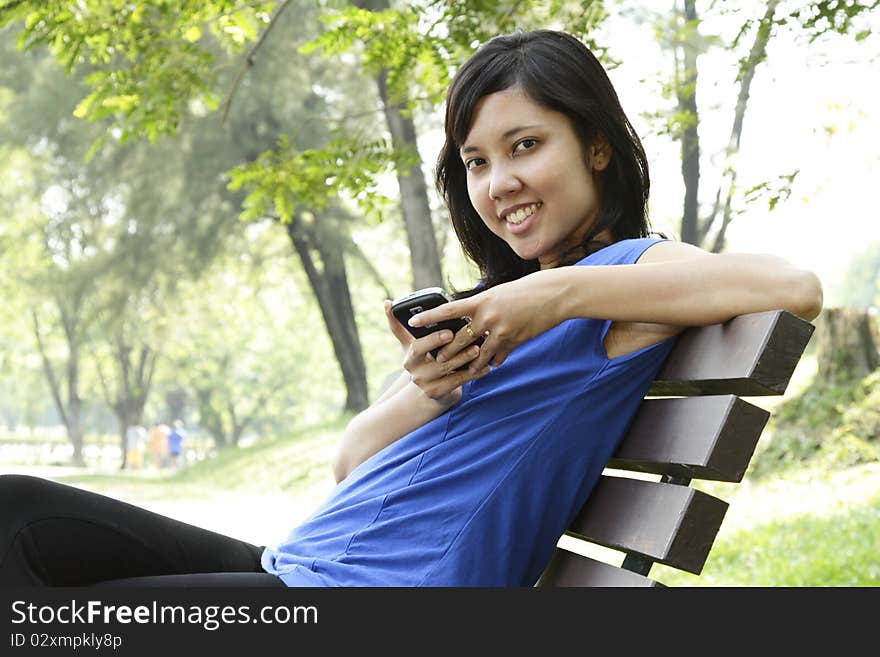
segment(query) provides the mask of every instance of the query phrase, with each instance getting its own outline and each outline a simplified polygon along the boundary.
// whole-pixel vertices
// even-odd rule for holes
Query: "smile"
[[[504,220],[514,225],[520,224],[537,211],[543,203],[539,202],[526,206],[522,207],[504,217]]]

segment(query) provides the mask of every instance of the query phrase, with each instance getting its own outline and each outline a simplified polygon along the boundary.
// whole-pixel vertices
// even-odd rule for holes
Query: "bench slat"
[[[706,397],[645,400],[641,405],[628,431],[608,465],[613,468],[668,475],[683,478],[738,482],[742,479],[770,413],[732,395],[706,396]]]
[[[731,394],[746,396],[779,395],[784,393],[793,372],[815,328],[812,324],[786,311],[769,311],[738,316],[723,324],[689,328],[682,333],[648,393],[649,396],[685,396]]]
[[[633,572],[562,549],[557,547],[551,559],[536,585],[540,587],[657,587],[662,585],[655,581]]]
[[[702,492],[686,486],[618,477],[602,476],[595,489],[569,528],[567,533],[613,549],[641,554],[655,561],[696,574],[700,573],[728,506],[726,502]]]

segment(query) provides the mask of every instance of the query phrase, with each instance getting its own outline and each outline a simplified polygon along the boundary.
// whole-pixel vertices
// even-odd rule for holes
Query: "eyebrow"
[[[516,133],[540,127],[539,123],[531,125],[516,126],[506,131],[501,135],[502,139],[508,139]],[[479,150],[476,146],[465,146],[460,149],[460,154],[464,155]]]

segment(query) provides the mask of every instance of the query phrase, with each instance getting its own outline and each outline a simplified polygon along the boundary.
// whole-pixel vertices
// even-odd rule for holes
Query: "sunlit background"
[[[0,320],[0,471],[40,474],[133,501],[168,515],[265,544],[279,540],[334,487],[328,464],[352,409],[345,410],[346,388],[321,310],[286,226],[270,219],[284,199],[238,223],[242,206],[216,192],[204,206],[188,207],[192,170],[211,167],[215,189],[224,190],[232,168],[272,150],[281,131],[329,142],[330,127],[351,126],[337,117],[353,116],[361,135],[381,142],[389,132],[371,73],[361,67],[362,41],[334,56],[303,55],[294,48],[319,34],[315,3],[296,3],[248,67],[242,63],[269,23],[272,7],[262,13],[248,2],[220,16],[180,18],[170,39],[205,45],[220,57],[213,96],[187,101],[179,130],[151,136],[135,135],[121,148],[120,112],[90,122],[73,114],[87,89],[74,98],[62,82],[62,67],[35,63],[49,51],[39,43],[26,54],[11,47],[24,21],[16,19],[0,29],[0,129],[0,289],[6,297]],[[860,14],[857,26],[844,36],[830,31],[813,41],[794,24],[776,28],[752,80],[739,150],[729,163],[737,172],[733,220],[727,231],[726,251],[772,253],[819,274],[827,306],[858,305],[876,316],[880,281],[864,280],[864,271],[880,272],[880,7]],[[109,322],[87,332],[79,351],[86,464],[71,464],[72,448],[46,376],[48,359],[62,385],[69,351],[53,295],[32,282],[49,271],[63,279],[66,265],[58,252],[41,252],[42,226],[65,228],[73,190],[102,189],[100,177],[89,181],[86,132],[107,124],[108,150],[144,163],[133,180],[85,200],[97,211],[99,231],[121,224],[133,236],[158,219],[157,240],[181,232],[166,254],[149,252],[164,280],[147,300],[134,288],[120,317],[132,326],[133,346],[157,353],[156,375],[137,421],[147,429],[182,418],[188,436],[180,468],[159,467],[146,451],[120,471],[124,430],[107,400],[113,362]],[[816,465],[792,449],[791,460],[805,469],[754,484],[748,477],[731,514],[730,531],[768,532],[730,540],[722,549],[753,566],[755,544],[765,547],[788,532],[758,528],[757,512],[772,509],[773,522],[807,522],[796,531],[832,536],[835,527],[860,526],[846,546],[874,556],[880,548],[877,518],[879,401],[876,375],[863,390],[837,388],[805,405],[819,410],[801,419],[826,436],[836,427],[851,449],[820,483]],[[675,53],[655,32],[679,10],[683,1],[607,0],[603,3],[556,3],[582,12],[603,4],[610,16],[588,36],[606,51],[609,76],[648,153],[651,176],[650,218],[654,229],[679,239],[684,194],[680,145],[663,126],[676,101],[669,88]],[[382,312],[382,300],[413,290],[412,264],[398,204],[398,179],[388,171],[376,178],[378,191],[388,197],[382,212],[367,213],[343,191],[335,200],[350,213],[340,234],[362,251],[347,247],[345,265],[370,400],[400,368],[401,353]],[[759,18],[767,2],[699,2],[701,48],[697,92],[701,149],[700,205],[704,215],[721,182],[739,85],[736,71],[752,40],[749,31],[735,49],[731,45],[745,21]],[[420,101],[412,113],[446,280],[436,282],[455,290],[473,285],[476,273],[462,256],[433,186],[433,166],[442,141],[442,106]],[[815,389],[816,355],[809,352],[783,399],[756,401],[772,409]],[[223,236],[200,252],[180,253],[178,247],[217,217]],[[482,3],[425,3],[390,3],[398,9],[427,5],[420,30],[457,6],[472,9]],[[130,200],[160,199],[161,217],[128,217]],[[210,26],[222,25],[238,47],[225,54],[207,36]],[[876,565],[840,575],[840,582],[880,583]],[[548,3],[501,2],[508,12],[538,15]],[[40,162],[56,147],[64,153],[67,178]],[[16,116],[16,103],[34,103],[38,93],[46,116]],[[215,435],[236,420],[249,420],[231,445]],[[214,161],[185,160],[195,143],[218,156]],[[845,550],[831,541],[815,553],[826,563]],[[95,263],[104,255],[94,246],[70,262]],[[35,338],[33,309],[39,312],[47,360]],[[125,288],[125,273],[104,280],[96,269],[94,279]],[[706,581],[723,584],[735,576],[721,569]],[[298,217],[307,223],[329,219],[308,209]],[[297,199],[291,175],[280,196]],[[857,281],[850,268],[861,257],[866,265]],[[233,127],[219,120],[229,99]],[[347,162],[338,157],[339,171],[324,172],[328,186]],[[79,65],[69,74],[81,81],[89,66]],[[854,281],[870,292],[854,302]],[[129,11],[149,10],[150,2],[132,2]],[[318,81],[298,86],[306,68]],[[20,70],[37,71],[33,82],[19,79]],[[783,14],[805,3],[782,1]],[[803,430],[795,420],[777,432]],[[134,103],[129,95],[109,103]],[[542,27],[561,27],[550,17]]]

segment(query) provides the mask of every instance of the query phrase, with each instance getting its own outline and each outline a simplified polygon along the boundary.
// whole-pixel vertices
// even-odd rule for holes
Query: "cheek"
[[[488,197],[488,193],[480,181],[469,177],[467,187],[468,195],[472,205],[479,215],[485,220],[487,209]]]

